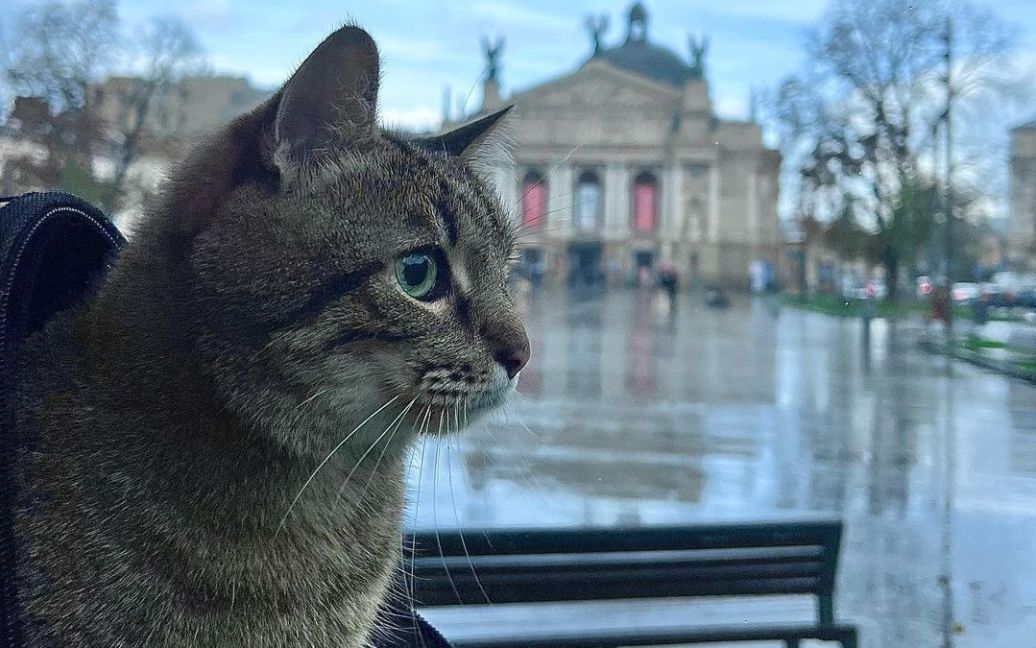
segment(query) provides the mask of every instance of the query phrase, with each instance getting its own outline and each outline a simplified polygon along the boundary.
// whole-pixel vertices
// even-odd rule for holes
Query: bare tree
[[[10,53],[10,49],[7,43],[8,37],[5,23],[0,20],[0,72],[0,104],[0,122],[3,121],[10,107],[11,98],[9,96],[10,89],[6,73],[10,66],[9,61]]]
[[[113,153],[115,165],[107,207],[114,208],[119,196],[123,191],[128,170],[139,154],[142,140],[154,115],[163,110],[168,110],[172,94],[186,75],[200,68],[202,50],[190,28],[177,17],[156,18],[140,29],[132,52],[138,55],[141,68],[140,75],[130,79],[126,85],[118,90],[117,103],[118,116],[114,121]]]
[[[10,38],[6,76],[13,90],[19,94],[45,99],[55,112],[67,116],[59,125],[65,128],[65,136],[75,147],[91,134],[92,121],[87,111],[87,98],[90,86],[98,80],[116,58],[119,45],[119,20],[114,0],[83,0],[69,3],[50,2],[25,9],[15,21],[16,38]]]
[[[169,109],[169,96],[176,91],[183,76],[201,68],[201,49],[191,29],[176,17],[156,18],[141,26],[129,37],[124,37],[114,0],[74,0],[70,2],[52,1],[24,10],[14,18],[8,47],[0,56],[7,88],[12,95],[39,98],[49,106],[50,114],[43,126],[25,130],[21,135],[47,152],[43,162],[31,156],[4,165],[4,186],[22,184],[33,187],[64,187],[113,209],[126,189],[128,171],[145,146],[156,112]],[[112,172],[102,178],[94,174],[94,161],[97,156],[110,159]],[[119,78],[117,83],[100,84],[117,69],[129,70],[131,75]]]
[[[947,27],[953,24],[957,64],[953,71],[953,94],[959,102],[998,91],[1000,80],[995,66],[1012,49],[1012,33],[991,14],[959,2],[928,0],[906,3],[896,0],[835,0],[820,24],[807,38],[808,72],[782,81],[774,101],[785,157],[797,169],[799,212],[828,219],[848,213],[876,237],[889,282],[890,296],[894,299],[901,263],[913,261],[921,244],[916,238],[932,228],[916,211],[934,208],[930,198],[934,166],[933,145],[946,108],[945,65]]]
[[[82,0],[68,3],[48,2],[26,8],[13,19],[4,60],[4,75],[11,95],[37,98],[46,104],[48,114],[26,134],[26,138],[45,152],[42,161],[31,154],[4,164],[5,181],[12,177],[20,178],[19,183],[35,187],[62,186],[92,199],[99,199],[101,193],[92,175],[91,156],[98,134],[98,122],[87,101],[90,86],[105,73],[116,58],[119,46],[119,21],[114,0]]]

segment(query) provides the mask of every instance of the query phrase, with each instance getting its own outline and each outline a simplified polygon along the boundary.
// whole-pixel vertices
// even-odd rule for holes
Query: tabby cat
[[[172,176],[95,298],[74,314],[60,317],[26,344],[30,360],[18,397],[17,426],[28,443],[20,458],[18,513],[20,600],[29,646],[361,647],[373,640],[385,591],[399,566],[405,458],[416,435],[450,432],[507,398],[529,356],[528,340],[505,283],[515,235],[498,199],[478,172],[479,153],[495,138],[501,112],[434,139],[410,139],[382,130],[375,123],[380,61],[372,37],[356,26],[344,26],[320,44],[274,97],[193,151]]]

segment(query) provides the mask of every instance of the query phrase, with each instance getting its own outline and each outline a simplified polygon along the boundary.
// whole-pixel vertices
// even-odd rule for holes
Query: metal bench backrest
[[[423,532],[413,535],[415,552],[413,562],[415,603],[425,606],[616,599],[779,594],[815,594],[820,623],[833,623],[833,597],[842,526],[840,521],[790,522],[657,527],[626,529],[518,530]]]

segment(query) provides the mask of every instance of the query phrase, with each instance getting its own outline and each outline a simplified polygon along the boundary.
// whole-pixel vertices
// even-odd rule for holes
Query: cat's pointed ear
[[[376,115],[379,80],[379,60],[377,48],[371,36],[359,27],[348,25],[332,33],[310,54],[283,87],[274,123],[275,162],[283,173],[286,166],[299,165],[319,157],[330,150],[360,146],[375,137],[377,132]]]
[[[494,141],[498,141],[506,116],[513,108],[512,104],[500,110],[443,134],[422,140],[420,144],[428,150],[444,152],[449,155],[460,157],[467,162],[475,160],[483,149],[491,147]]]

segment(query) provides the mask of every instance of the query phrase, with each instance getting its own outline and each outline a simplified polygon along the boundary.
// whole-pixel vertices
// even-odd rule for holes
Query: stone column
[[[602,174],[604,202],[604,224],[603,231],[605,240],[612,240],[619,237],[621,222],[621,209],[619,203],[619,189],[622,182],[622,165],[618,162],[608,162]]]
[[[506,214],[512,217],[516,224],[521,225],[521,190],[516,181],[517,170],[515,165],[511,164],[505,166],[501,166],[496,169],[494,180]]]
[[[710,165],[709,172],[708,203],[706,213],[706,236],[708,241],[714,244],[718,242],[719,238],[720,196],[720,183],[719,164],[718,161]]]
[[[750,247],[754,253],[760,242],[760,232],[758,178],[756,170],[754,168],[747,178],[747,190],[748,194],[747,199],[747,239]]]
[[[549,193],[545,226],[547,230],[553,233],[552,237],[566,240],[570,238],[574,229],[572,204],[574,200],[573,170],[568,163],[551,168],[549,175]]]
[[[631,219],[631,197],[630,188],[631,180],[629,170],[623,163],[614,163],[609,165],[609,174],[614,191],[613,198],[614,212],[613,221],[614,225],[613,238],[620,240],[627,240],[632,236]]]
[[[622,211],[619,194],[621,185],[623,181],[623,165],[619,162],[608,162],[602,175],[604,204],[604,215],[603,232],[605,240],[615,240],[621,236],[621,225]]]
[[[668,200],[668,205],[664,212],[664,216],[659,224],[659,229],[668,233],[668,239],[675,241],[679,240],[683,227],[684,220],[687,216],[683,212],[684,205],[682,176],[679,166],[673,161],[666,171],[665,189]]]

